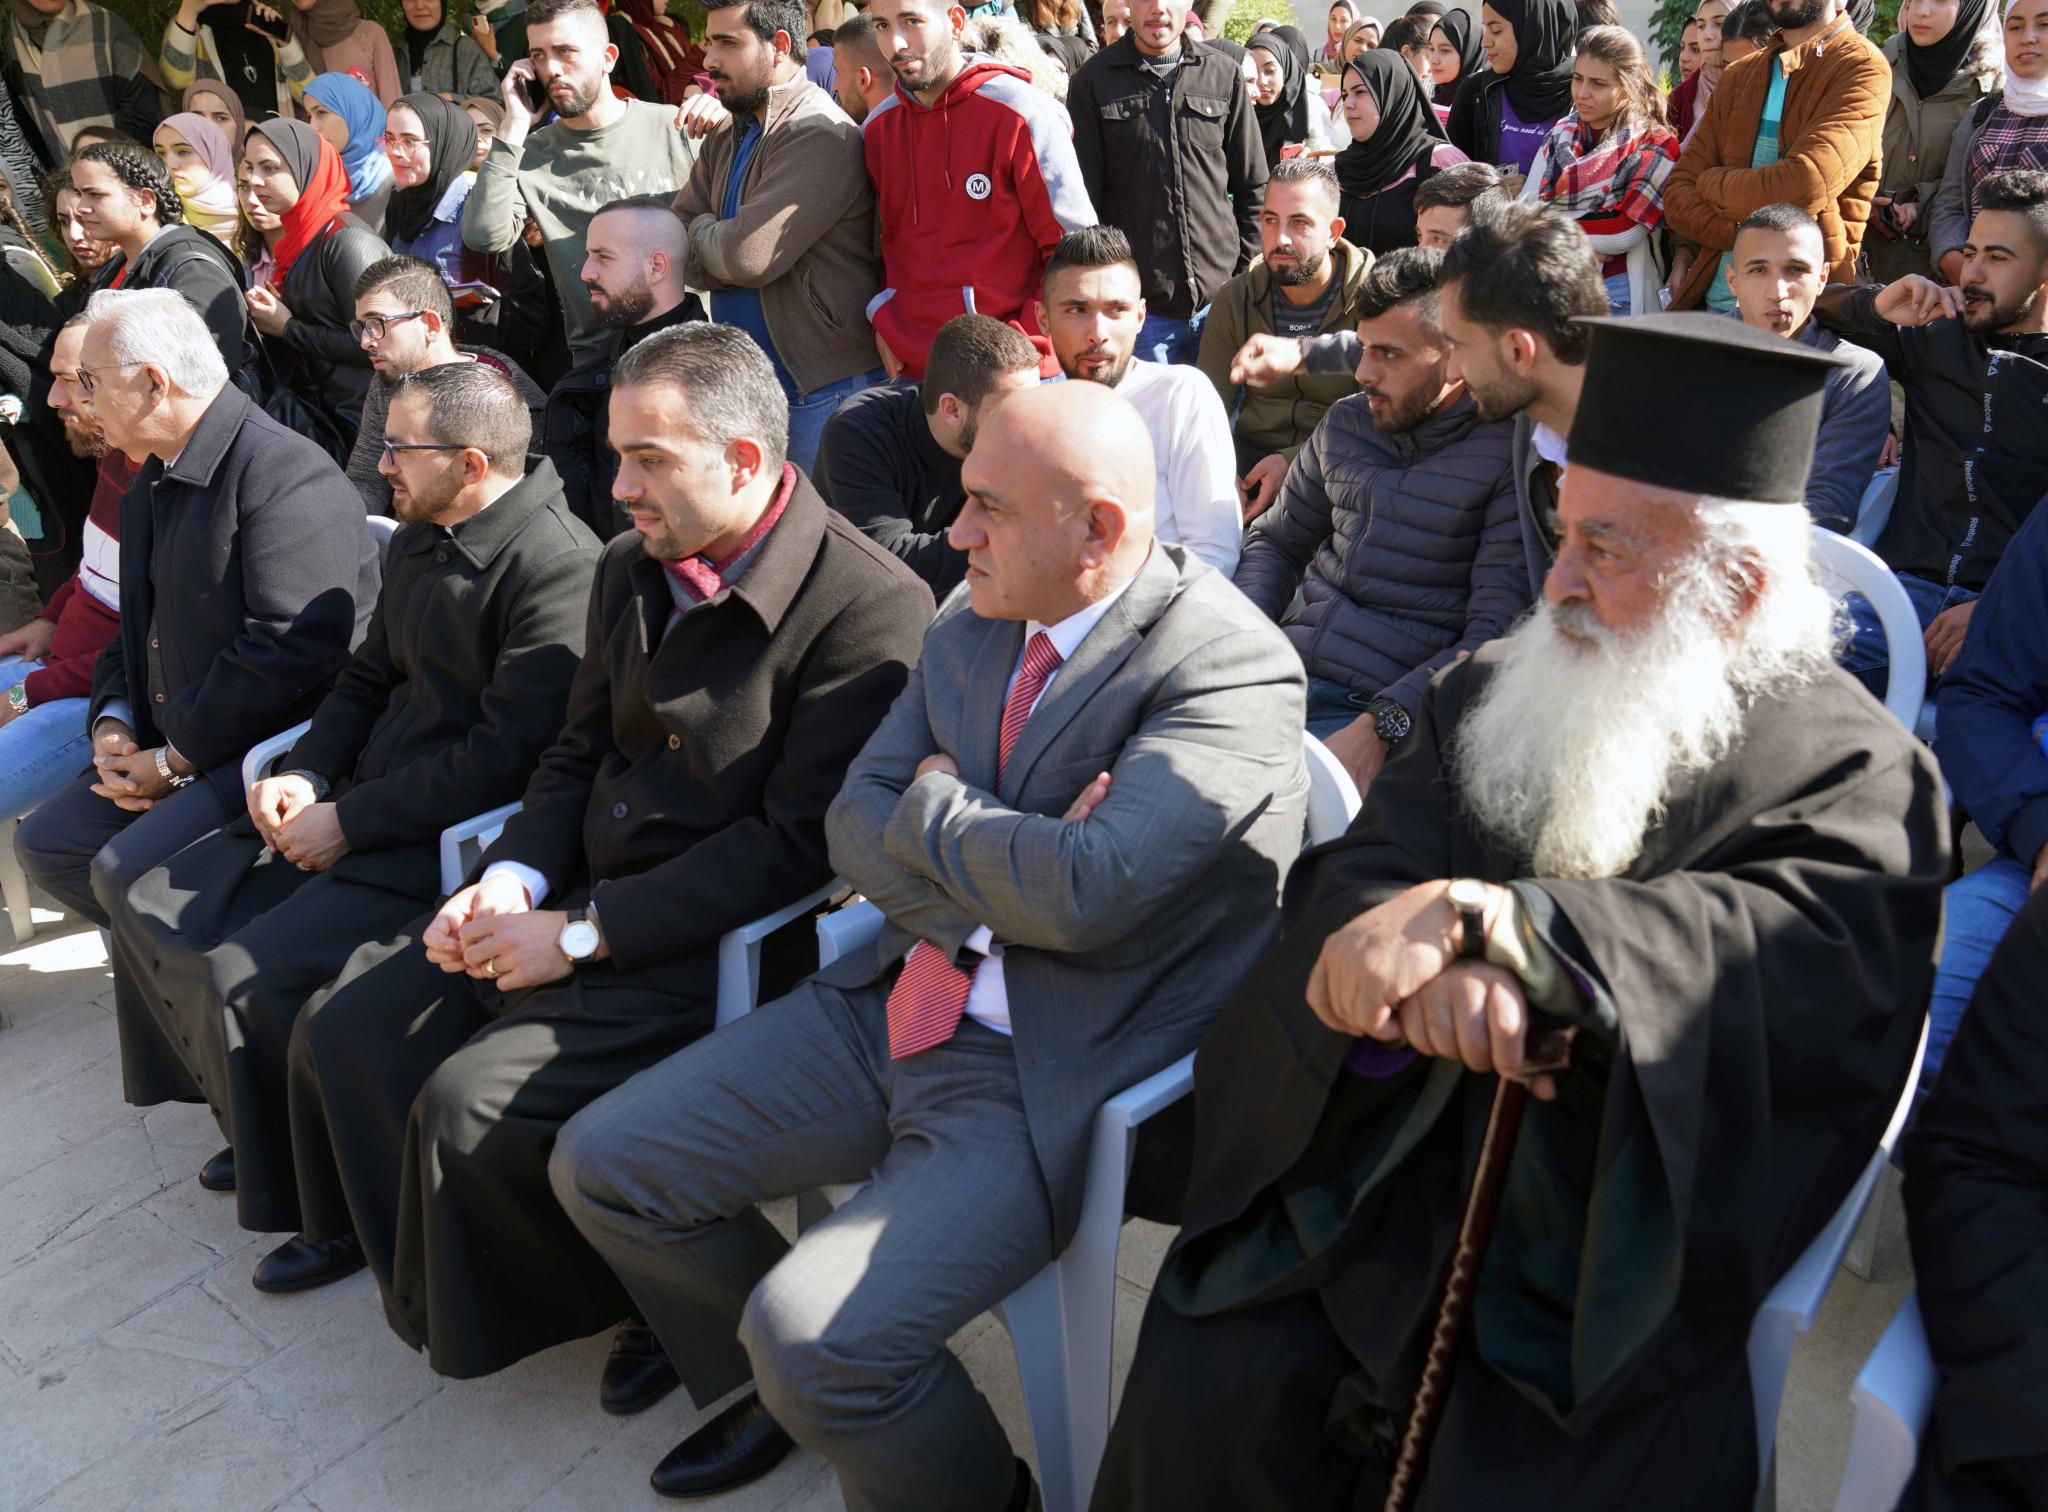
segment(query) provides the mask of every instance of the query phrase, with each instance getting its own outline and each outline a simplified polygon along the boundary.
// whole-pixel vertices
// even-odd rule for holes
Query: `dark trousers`
[[[285,1082],[291,1029],[304,1003],[338,975],[358,947],[391,949],[408,942],[402,931],[432,902],[353,878],[306,872],[232,826],[205,836],[135,882],[113,917],[113,934],[133,975],[132,990],[116,999],[124,1056],[139,1069],[131,1081],[131,1102],[157,1102],[190,1082],[206,1098],[236,1156],[238,1222],[254,1232],[292,1232],[301,1224],[291,1153]]]
[[[624,1289],[563,1213],[549,1186],[547,1167],[558,1129],[585,1105],[709,1031],[714,1019],[709,965],[679,962],[665,991],[596,963],[562,982],[513,994],[433,965],[416,943],[431,915],[403,929],[402,947],[364,946],[301,1012],[291,1034],[287,1082],[293,1155],[306,1237],[328,1241],[352,1230],[361,1238],[394,1331],[427,1354],[437,1373],[464,1378],[493,1373],[530,1354],[614,1324],[632,1311]]]

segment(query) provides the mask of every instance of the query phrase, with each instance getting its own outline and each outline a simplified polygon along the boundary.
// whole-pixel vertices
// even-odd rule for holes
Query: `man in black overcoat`
[[[131,1102],[205,1096],[231,1145],[201,1175],[206,1186],[236,1189],[239,1221],[254,1232],[294,1232],[300,1225],[283,1085],[291,1025],[303,1003],[349,964],[418,947],[404,929],[439,897],[438,834],[450,825],[518,797],[540,756],[562,728],[599,543],[568,509],[550,465],[523,477],[532,419],[513,384],[485,365],[461,363],[424,370],[400,383],[383,418],[383,467],[399,522],[369,633],[275,773],[254,785],[245,812],[138,880],[112,919],[138,973],[137,993],[118,1005]]]
[[[1936,948],[1948,832],[1933,761],[1830,657],[1834,606],[1812,577],[1802,496],[1830,358],[1701,314],[1596,321],[1543,604],[1510,635],[1440,673],[1348,835],[1304,859],[1289,884],[1289,927],[1226,1008],[1197,1060],[1196,1151],[1183,1231],[1158,1278],[1095,1499],[1096,1508],[1378,1508],[1410,1412],[1498,1075],[1523,1076],[1524,1031],[1538,1013],[1578,1026],[1570,1068],[1536,1077],[1436,1439],[1422,1466],[1418,1507],[1732,1508],[1749,1504],[1760,1476],[1744,1345],[1758,1304],[1847,1194],[1898,1101],[1921,1030]]]
[[[474,1377],[628,1317],[627,1294],[557,1205],[546,1172],[556,1130],[585,1104],[713,1028],[719,936],[798,899],[831,877],[823,820],[849,765],[907,680],[933,607],[928,590],[908,569],[827,508],[801,472],[785,461],[787,401],[765,355],[736,328],[693,321],[638,342],[613,375],[608,424],[620,465],[613,492],[635,527],[602,552],[565,726],[470,883],[410,930],[425,946],[350,967],[301,1012],[290,1047],[289,1101],[304,1229],[258,1265],[259,1287],[318,1285],[367,1257],[393,1328],[445,1375]]]

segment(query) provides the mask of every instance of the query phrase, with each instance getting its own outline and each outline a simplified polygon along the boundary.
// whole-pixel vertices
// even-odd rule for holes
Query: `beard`
[[[738,117],[755,113],[765,104],[769,94],[768,83],[764,80],[752,88],[744,88],[729,75],[713,72],[711,76],[720,105],[732,116]]]
[[[1693,569],[1674,581],[1656,625],[1625,635],[1604,627],[1583,603],[1553,605],[1543,599],[1510,635],[1496,673],[1456,727],[1450,759],[1465,808],[1482,830],[1542,876],[1597,878],[1618,876],[1635,860],[1677,780],[1708,770],[1727,753],[1741,731],[1751,701],[1739,669],[1744,643],[1728,635],[1722,615],[1727,590],[1711,573]]]
[[[1128,374],[1136,356],[1135,347],[1111,366],[1091,373],[1078,372],[1078,359],[1074,370],[1065,370],[1069,380],[1094,382],[1112,389],[1116,388]],[[1098,355],[1092,353],[1081,355]]]
[[[1361,393],[1390,400],[1386,408],[1373,413],[1374,422],[1384,435],[1397,435],[1411,431],[1433,414],[1442,395],[1445,370],[1439,369],[1435,377],[1419,384],[1409,393],[1395,401],[1385,390],[1368,388]]]
[[[1298,258],[1290,264],[1280,265],[1268,264],[1268,270],[1275,285],[1291,287],[1310,283],[1320,276],[1326,263],[1326,255],[1318,254],[1312,259]]]
[[[1518,376],[1510,371],[1504,371],[1483,384],[1469,372],[1466,376],[1466,387],[1473,397],[1480,420],[1494,422],[1510,418],[1519,413],[1539,396],[1540,390],[1532,380]]]
[[[1964,327],[1977,332],[1994,332],[2007,330],[2031,318],[2041,298],[2041,290],[2037,287],[2022,300],[2003,305],[1985,289],[1967,289],[1963,317]]]
[[[68,413],[63,413],[61,419],[69,448],[76,457],[96,460],[105,454],[107,447],[104,437],[97,429],[82,421],[76,420]]]
[[[1782,30],[1801,29],[1818,23],[1826,10],[1827,0],[1782,0],[1782,3],[1766,5],[1766,12],[1773,26]]]
[[[393,514],[404,524],[428,524],[441,523],[462,488],[458,474],[454,484],[442,483],[427,489],[408,488],[403,496],[393,493]]]
[[[593,297],[593,313],[600,327],[610,329],[629,329],[645,320],[654,310],[654,298],[650,285],[643,280],[619,292],[606,294],[602,305]],[[585,284],[594,296],[599,292],[594,285]]]

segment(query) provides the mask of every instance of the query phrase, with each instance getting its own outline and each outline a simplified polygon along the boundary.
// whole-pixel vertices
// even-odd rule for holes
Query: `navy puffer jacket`
[[[1284,628],[1311,676],[1337,681],[1366,696],[1387,695],[1413,713],[1423,687],[1436,668],[1504,633],[1531,601],[1511,465],[1512,424],[1482,421],[1466,395],[1404,434],[1383,433],[1361,394],[1335,403],[1292,464],[1279,499],[1248,531],[1234,581],[1267,615],[1279,620],[1299,585],[1305,606]]]

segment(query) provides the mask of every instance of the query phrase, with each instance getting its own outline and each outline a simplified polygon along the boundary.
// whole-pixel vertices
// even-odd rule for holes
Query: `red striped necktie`
[[[948,1041],[956,1031],[970,994],[974,971],[962,969],[939,948],[921,940],[910,951],[886,1004],[891,1059],[900,1060]],[[1039,696],[1063,658],[1043,631],[1034,634],[1025,650],[1023,662],[1005,705],[1000,726],[997,777],[1001,776]]]

